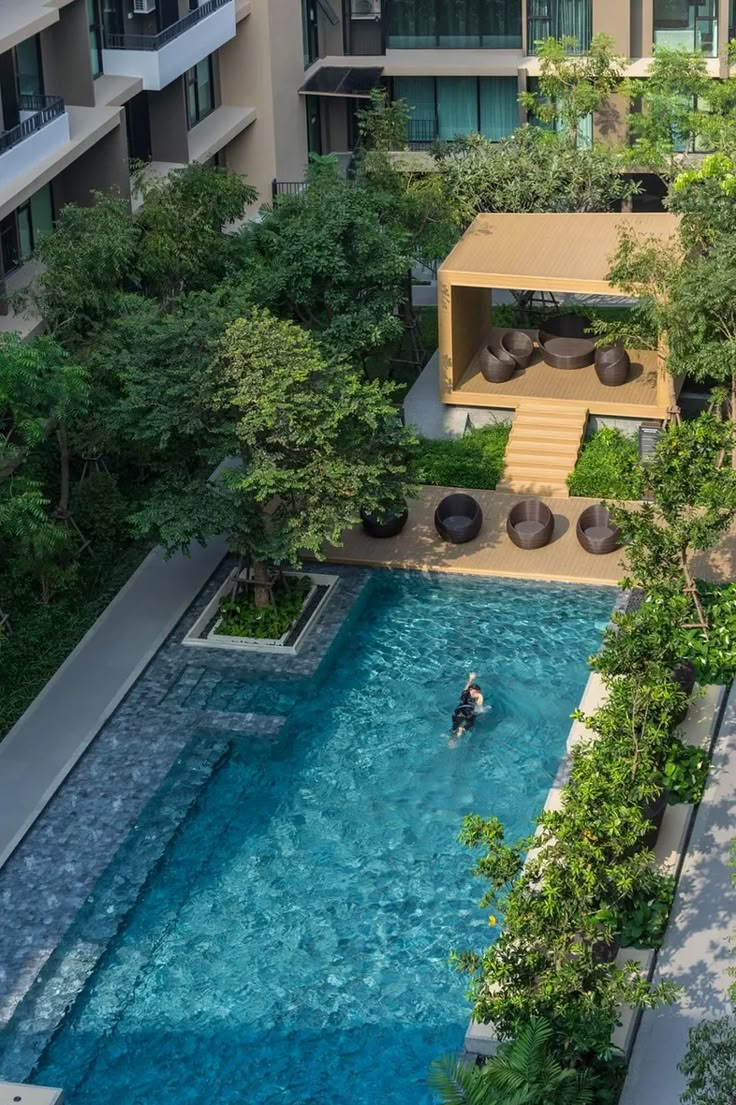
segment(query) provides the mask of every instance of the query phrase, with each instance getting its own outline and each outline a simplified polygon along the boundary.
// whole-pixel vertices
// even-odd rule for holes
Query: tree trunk
[[[59,448],[60,470],[60,488],[57,512],[60,518],[65,519],[68,514],[69,507],[70,481],[69,475],[70,461],[68,439],[65,427],[62,422],[58,428],[57,433]]]
[[[683,574],[685,581],[685,593],[690,596],[695,606],[698,620],[696,624],[698,628],[702,629],[707,639],[708,636],[708,622],[697,589],[697,585],[692,575],[687,561],[687,557],[685,553],[681,553],[681,563]]]
[[[264,609],[270,605],[271,591],[269,584],[269,571],[266,561],[254,561],[253,568],[254,590],[254,604],[257,609]]]

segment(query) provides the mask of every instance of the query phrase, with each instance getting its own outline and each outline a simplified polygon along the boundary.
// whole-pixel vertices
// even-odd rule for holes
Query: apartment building
[[[575,36],[584,50],[596,32],[611,34],[619,53],[630,59],[629,74],[644,77],[655,44],[701,49],[708,59],[708,71],[715,77],[725,74],[725,46],[734,33],[734,0],[302,0],[306,75],[301,94],[305,97],[310,150],[326,152],[351,150],[357,138],[356,112],[373,86],[385,81],[394,98],[404,98],[413,107],[409,138],[416,147],[476,130],[494,141],[504,137],[526,120],[517,98],[520,91],[533,88],[539,70],[534,45],[548,37]],[[625,131],[626,113],[614,99],[606,115],[591,121],[591,135],[621,137]]]
[[[303,78],[299,0],[0,0],[0,279],[5,305],[8,292],[26,283],[33,274],[28,259],[39,236],[51,228],[55,214],[66,202],[89,203],[93,191],[116,187],[124,196],[130,193],[129,158],[147,162],[153,174],[194,161],[215,161],[247,175],[264,200],[270,199],[273,177],[300,178],[306,158],[305,115],[297,93]],[[40,320],[10,316],[5,306],[0,328],[34,333]]]

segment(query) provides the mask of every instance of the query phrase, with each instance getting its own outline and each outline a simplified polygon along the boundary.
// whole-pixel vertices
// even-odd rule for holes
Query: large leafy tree
[[[143,293],[166,305],[183,293],[210,288],[213,283],[223,278],[231,262],[234,244],[232,235],[224,232],[229,225],[243,218],[246,209],[256,201],[258,192],[242,178],[226,169],[194,162],[185,168],[173,171],[163,178],[146,177],[145,170],[139,172],[134,185],[144,203],[135,220],[140,234],[136,259],[137,275]]]
[[[533,126],[526,126],[504,141],[496,143],[476,134],[448,144],[438,152],[438,168],[446,195],[459,224],[467,226],[478,213],[490,212],[608,211],[635,192],[636,186],[621,177],[619,155],[604,145],[579,150],[559,135]]]
[[[411,488],[408,460],[411,439],[399,423],[391,400],[392,388],[377,381],[367,382],[342,358],[324,351],[312,335],[290,322],[277,319],[262,309],[255,309],[229,326],[208,377],[209,383],[191,381],[198,400],[204,404],[203,426],[192,433],[192,447],[203,463],[195,473],[180,462],[164,473],[151,500],[137,518],[138,526],[158,538],[170,550],[186,548],[191,541],[226,532],[231,548],[253,566],[256,582],[266,583],[269,564],[296,564],[305,551],[319,556],[325,543],[338,543],[343,530],[358,520],[360,508],[384,512],[397,506]],[[216,477],[208,478],[212,464],[228,458],[235,462],[220,467]],[[256,601],[265,604],[269,596],[264,586],[256,590]]]
[[[615,51],[614,39],[605,34],[597,34],[593,38],[587,51],[581,55],[578,41],[573,37],[549,38],[537,44],[540,68],[536,92],[522,93],[520,99],[529,112],[545,123],[555,126],[570,145],[577,146],[582,122],[587,117],[602,110],[622,84],[624,60]]]
[[[308,169],[305,189],[300,195],[281,197],[261,221],[242,230],[243,269],[259,303],[277,315],[306,327],[325,344],[357,363],[402,333],[397,308],[406,294],[406,277],[411,261],[409,238],[383,210],[380,198],[366,182],[346,182],[334,158],[315,159]]]
[[[637,109],[630,114],[629,125],[632,140],[628,158],[636,168],[653,170],[672,181],[678,171],[681,152],[691,149],[712,124],[708,117],[708,97],[713,91],[703,55],[699,52],[690,52],[682,48],[658,47],[645,79],[627,80],[622,87]]]

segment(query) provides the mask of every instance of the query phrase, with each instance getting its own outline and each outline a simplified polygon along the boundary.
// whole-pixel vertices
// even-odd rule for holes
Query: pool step
[[[568,497],[566,478],[574,468],[583,438],[588,415],[587,407],[562,401],[534,399],[520,403],[511,430],[505,456],[505,468],[497,490],[502,491],[564,498]]]

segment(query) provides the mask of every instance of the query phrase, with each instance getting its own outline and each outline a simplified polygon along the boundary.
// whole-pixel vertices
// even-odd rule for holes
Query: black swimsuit
[[[474,725],[476,714],[476,707],[469,690],[464,690],[461,696],[460,701],[453,714],[452,723],[453,730],[461,727],[470,730]]]

